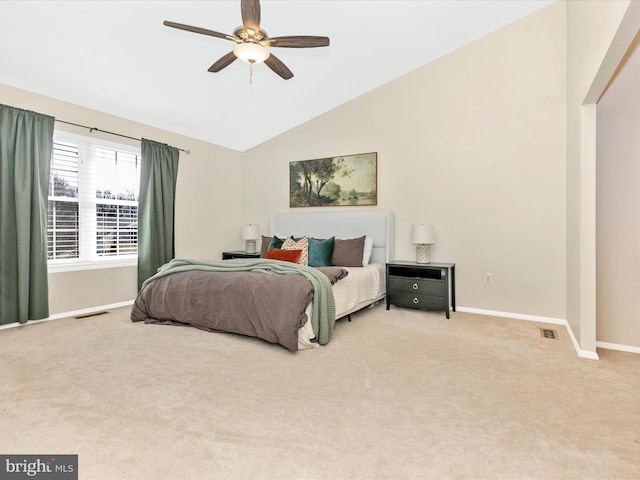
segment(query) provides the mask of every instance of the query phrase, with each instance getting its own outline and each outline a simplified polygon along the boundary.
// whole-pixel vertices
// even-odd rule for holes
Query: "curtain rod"
[[[58,122],[83,128],[89,129],[91,133],[95,131],[109,134],[138,141],[142,141],[142,139],[104,130],[98,128],[65,121],[57,119],[54,121]],[[186,150],[184,149],[178,148],[179,151],[182,151],[189,155],[191,154],[190,150]]]

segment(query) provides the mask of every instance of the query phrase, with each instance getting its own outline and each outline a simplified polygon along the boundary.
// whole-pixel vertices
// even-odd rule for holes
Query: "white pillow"
[[[363,259],[362,263],[364,267],[365,266],[369,264],[371,255],[372,254],[373,244],[373,238],[369,236],[366,236],[365,239],[363,253]]]
[[[282,245],[282,250],[301,250],[301,255],[298,263],[307,266],[308,264],[308,237],[306,236],[297,241],[297,242],[290,237],[285,239]]]

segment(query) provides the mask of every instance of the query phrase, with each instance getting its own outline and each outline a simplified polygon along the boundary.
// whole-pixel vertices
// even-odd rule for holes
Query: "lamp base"
[[[255,254],[256,252],[256,240],[246,240],[246,253],[249,254]]]
[[[426,264],[431,263],[430,246],[429,244],[421,244],[416,246],[416,259],[417,263],[422,264]]]

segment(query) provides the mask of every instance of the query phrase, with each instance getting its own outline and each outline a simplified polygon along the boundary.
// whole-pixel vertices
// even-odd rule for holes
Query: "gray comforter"
[[[318,343],[325,344],[329,342],[335,321],[335,307],[331,285],[349,273],[340,267],[309,268],[282,261],[259,259],[240,259],[215,262],[175,259],[159,269],[158,273],[145,282],[134,303],[131,316],[132,321],[143,321],[150,323],[190,325],[207,330],[231,332],[260,338],[272,343],[278,343],[291,350],[298,350],[298,329],[308,320],[305,311],[312,299],[312,324]]]

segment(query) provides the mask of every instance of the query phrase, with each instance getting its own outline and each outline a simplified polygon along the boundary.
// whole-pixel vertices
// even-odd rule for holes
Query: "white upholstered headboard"
[[[292,235],[296,237],[301,237],[305,235],[318,238],[328,238],[332,236],[343,239],[355,238],[364,235],[373,237],[373,250],[370,262],[384,264],[389,261],[393,248],[393,216],[391,212],[381,210],[366,209],[358,210],[300,211],[276,213],[271,216],[270,234]]]

